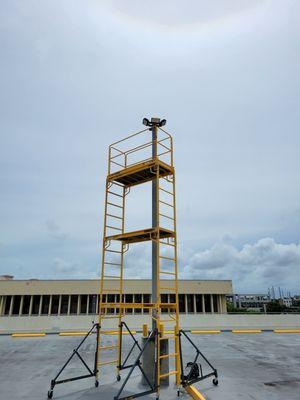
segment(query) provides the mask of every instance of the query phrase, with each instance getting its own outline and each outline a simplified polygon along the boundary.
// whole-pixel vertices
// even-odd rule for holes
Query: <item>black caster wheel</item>
[[[119,382],[121,380],[121,376],[119,375],[117,375],[117,381]]]
[[[51,390],[49,390],[47,394],[48,399],[51,399],[53,396],[53,391]]]
[[[95,382],[95,387],[98,387],[99,385],[99,381],[97,379]]]
[[[216,387],[218,384],[218,379],[216,378],[213,379],[213,383]]]

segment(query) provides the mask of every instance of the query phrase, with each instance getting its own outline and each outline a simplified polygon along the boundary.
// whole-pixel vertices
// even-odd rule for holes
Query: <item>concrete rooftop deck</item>
[[[207,400],[243,400],[282,400],[283,398],[291,400],[300,400],[300,334],[276,334],[268,332],[259,334],[239,335],[228,333],[223,333],[219,335],[191,335],[194,341],[218,370],[219,374],[219,386],[215,387],[210,379],[195,385],[203,394]],[[49,335],[42,338],[13,338],[6,336],[0,336],[0,398],[4,400],[15,400],[24,399],[37,400],[46,399],[50,381],[79,341],[81,337],[62,337]],[[110,400],[117,393],[120,383],[115,383],[115,376],[113,367],[106,367],[99,386],[95,389],[93,378],[55,386],[53,398],[63,400]],[[81,353],[92,366],[94,347],[94,335],[84,345]],[[178,399],[172,383],[169,388],[161,391],[161,400]],[[68,377],[73,374],[78,374],[84,371],[76,361],[69,368],[64,377]],[[128,387],[127,393],[133,392],[139,384],[139,373],[134,373],[135,377]],[[192,352],[190,347],[184,346],[187,360],[192,360]],[[128,347],[130,338],[125,336],[124,340]],[[180,396],[183,400],[189,398],[188,394]],[[145,399],[154,399],[152,395],[143,397]],[[125,369],[123,376],[128,373]]]

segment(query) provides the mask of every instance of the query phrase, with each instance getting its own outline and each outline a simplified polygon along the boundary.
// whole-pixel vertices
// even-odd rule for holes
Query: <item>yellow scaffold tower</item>
[[[122,353],[121,348],[123,328],[122,321],[127,309],[150,310],[152,321],[152,332],[156,329],[159,333],[156,348],[158,362],[156,362],[156,385],[159,390],[161,380],[175,374],[178,385],[180,381],[179,326],[177,248],[176,225],[175,172],[173,162],[173,139],[162,127],[166,121],[154,118],[150,121],[144,119],[147,128],[109,146],[108,174],[106,182],[102,263],[99,316],[99,339],[98,368],[101,375],[101,367],[108,364],[115,364],[117,368],[117,375],[119,380],[122,366]],[[124,303],[123,284],[125,255],[131,244],[138,243],[146,241],[152,241],[152,299],[150,303],[140,302]],[[152,181],[152,226],[138,231],[127,231],[125,220],[126,199],[128,195],[134,196],[134,187]],[[103,346],[102,336],[110,333],[105,331],[106,326],[110,328],[112,334],[117,332],[118,338],[115,345]],[[161,372],[162,359],[174,358],[174,367],[171,371]],[[174,353],[160,354],[163,346],[159,345],[161,341],[168,341],[168,347],[174,347]],[[115,349],[115,356],[111,359],[111,349]],[[111,310],[118,310],[116,314],[111,314]],[[168,313],[161,313],[167,309]]]
[[[213,376],[213,384],[218,385],[218,376],[217,371],[194,343],[187,333],[179,328],[178,273],[177,250],[175,175],[172,136],[163,128],[167,121],[158,118],[144,119],[143,123],[146,128],[110,145],[108,157],[108,172],[105,185],[105,198],[101,277],[98,310],[99,319],[93,325],[51,382],[48,398],[52,398],[54,387],[59,384],[86,378],[94,377],[96,388],[101,380],[102,369],[111,365],[116,368],[117,381],[121,381],[121,371],[128,369],[128,372],[113,400],[127,400],[155,393],[159,400],[161,386],[168,385],[171,378],[176,382],[178,396],[183,388],[195,399],[205,399],[192,384]],[[132,302],[125,301],[124,284],[124,267],[126,260],[126,254],[131,246],[141,243],[150,242],[152,249],[152,256],[141,265],[141,269],[150,269],[152,286],[151,296],[144,294],[135,297]],[[134,197],[136,187],[147,184],[151,186],[151,205],[152,225],[138,230],[132,230],[127,226],[131,223],[126,216],[128,197]],[[132,310],[139,315],[148,316],[148,323],[140,327],[143,333],[141,341],[137,339],[126,321],[127,313]],[[65,379],[58,379],[74,356],[77,356],[87,370],[87,374]],[[90,368],[79,351],[86,339],[95,332],[96,341],[94,365]],[[140,371],[144,390],[128,395],[124,395],[124,389],[136,368]],[[192,361],[187,362],[186,366],[182,346],[183,338],[195,353]],[[122,344],[125,333],[129,336],[132,346],[127,354]]]

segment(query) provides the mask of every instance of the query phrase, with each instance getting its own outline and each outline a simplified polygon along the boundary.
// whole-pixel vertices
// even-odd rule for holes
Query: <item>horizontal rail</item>
[[[145,148],[150,147],[154,144],[152,140],[144,143],[125,151],[123,151],[111,145],[110,148],[111,148],[119,152],[119,154],[118,155],[110,156],[110,160],[111,160],[122,155],[126,156],[127,155],[136,152]],[[172,151],[172,146],[169,147],[162,143],[163,142],[169,139],[170,141],[170,137],[166,137],[156,141],[156,143],[167,149],[169,152]],[[119,143],[127,140],[134,136],[138,135],[140,133],[145,132],[145,130],[138,133],[123,139],[123,140],[114,144]]]
[[[118,153],[123,154],[123,152],[119,149],[115,147],[112,145],[110,145],[110,149],[115,149],[113,150],[120,152]]]
[[[160,287],[161,290],[166,290],[175,291],[178,289],[171,287]]]
[[[130,135],[125,138],[122,139],[111,144],[109,147],[119,151],[121,152],[121,150],[120,150],[115,147],[114,146],[125,141],[134,137],[149,130],[149,128],[146,128],[140,131]],[[167,132],[163,132],[165,133],[170,136]]]
[[[110,163],[116,164],[117,165],[123,168],[125,168],[125,165],[123,165],[117,162],[112,160],[113,159],[110,159]]]
[[[167,150],[169,151],[167,152],[171,152],[172,151],[171,147],[169,147],[162,143],[162,141],[166,140],[167,138],[159,141],[157,141],[157,144],[161,145],[163,147]]]
[[[148,147],[152,147],[153,142],[151,141],[145,143],[128,150],[125,153],[124,151],[124,155],[127,155],[132,153],[137,152],[140,150],[144,149]]]
[[[110,159],[110,161],[118,157],[124,156],[124,152],[123,154],[120,150],[120,153],[112,156],[111,154]],[[115,150],[117,150],[116,148]]]
[[[167,150],[167,151],[157,154],[157,157],[170,153],[171,153],[171,150]]]

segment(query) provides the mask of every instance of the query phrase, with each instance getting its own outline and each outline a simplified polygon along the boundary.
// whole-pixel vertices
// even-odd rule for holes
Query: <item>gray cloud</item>
[[[53,276],[58,275],[60,279],[62,277],[70,276],[70,275],[75,278],[79,276],[80,278],[84,272],[84,267],[75,262],[71,262],[63,259],[61,258],[54,258],[53,261]]]
[[[264,291],[268,286],[281,284],[294,291],[298,291],[300,267],[300,244],[283,244],[277,243],[273,238],[263,238],[252,244],[245,244],[239,249],[235,246],[222,241],[216,243],[209,249],[195,253],[186,261],[183,270],[183,276],[189,278],[194,278],[205,277],[209,279],[214,278],[233,279],[237,287],[246,289]]]
[[[67,235],[67,233],[63,232],[62,231],[59,225],[52,219],[48,219],[45,223],[46,229],[50,236],[58,240],[62,240],[66,239]]]

